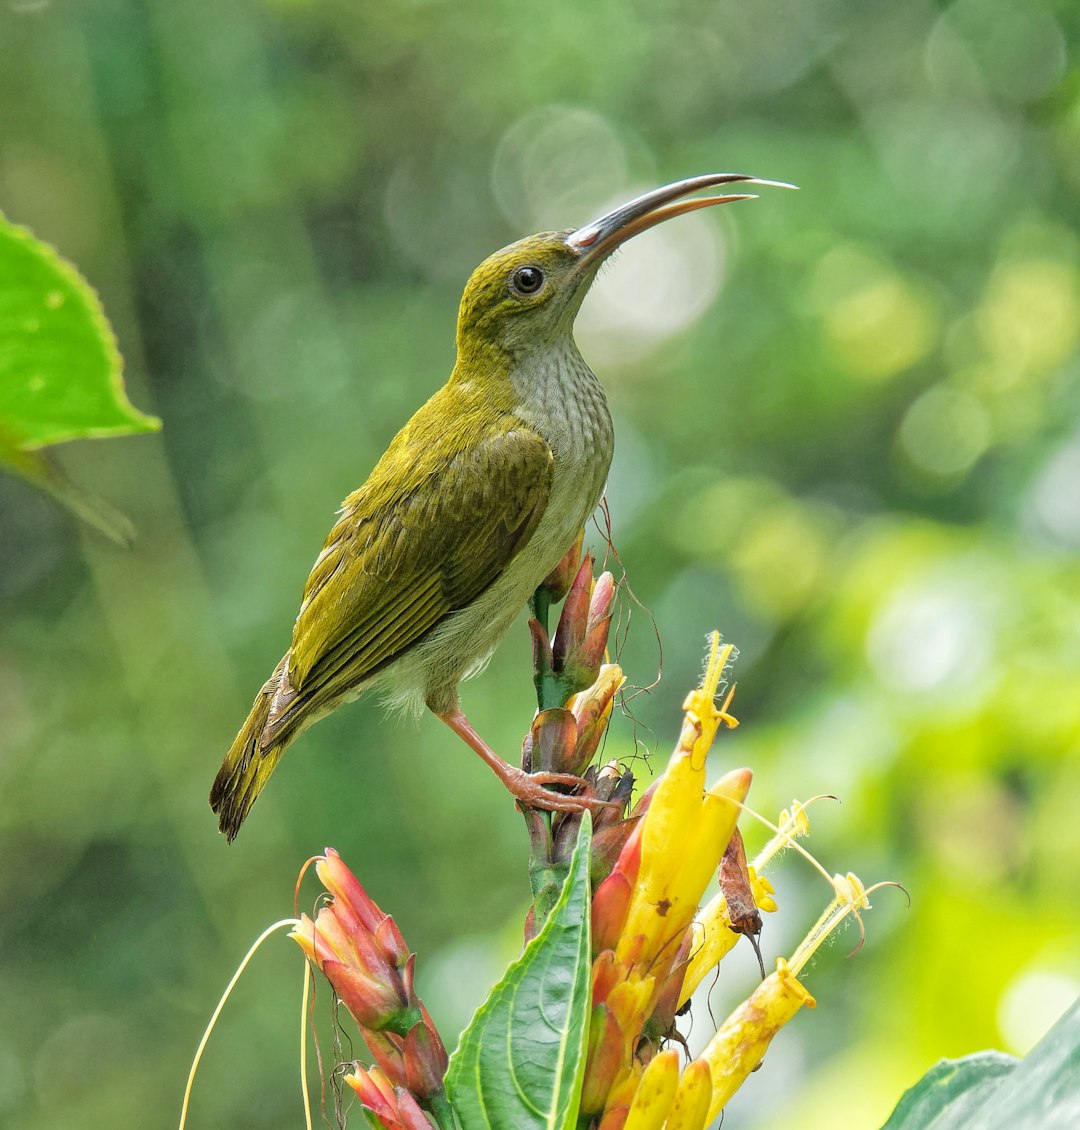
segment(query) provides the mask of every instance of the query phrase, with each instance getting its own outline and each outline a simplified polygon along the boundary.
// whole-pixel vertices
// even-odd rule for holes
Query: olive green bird
[[[489,764],[515,797],[526,805],[553,810],[578,810],[588,802],[550,787],[575,785],[577,778],[556,774],[529,774],[505,762],[474,731],[458,705],[458,683],[483,667],[515,616],[573,543],[601,497],[613,453],[613,432],[605,393],[573,343],[574,318],[601,264],[622,242],[657,223],[699,208],[748,198],[745,194],[687,197],[691,192],[736,182],[771,184],[738,174],[709,174],[674,183],[645,194],[577,230],[533,235],[498,251],[478,266],[466,285],[458,317],[456,364],[446,385],[421,407],[394,439],[364,485],[347,498],[308,579],[289,648],[258,695],[213,784],[209,802],[230,842],[288,746],[315,721],[369,689],[379,691],[391,707],[418,715],[427,707],[451,727]]]

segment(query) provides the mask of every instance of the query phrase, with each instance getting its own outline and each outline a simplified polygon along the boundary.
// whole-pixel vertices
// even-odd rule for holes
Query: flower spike
[[[444,1103],[443,1081],[449,1059],[441,1039],[413,986],[413,958],[392,918],[384,914],[334,850],[328,847],[315,867],[330,896],[313,920],[303,913],[290,934],[313,963],[321,970],[355,1020],[378,1067],[367,1071],[360,1069],[349,1080],[368,1107],[390,1130],[399,1125],[404,1130],[431,1126],[418,1109],[434,1109]],[[381,1094],[385,1110],[375,1100]],[[420,1123],[410,1111],[415,1105]]]

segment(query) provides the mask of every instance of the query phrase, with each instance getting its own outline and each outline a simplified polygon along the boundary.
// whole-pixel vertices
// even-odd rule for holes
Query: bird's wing
[[[503,419],[488,427],[466,429],[450,453],[438,457],[412,443],[417,462],[405,476],[405,488],[389,495],[383,484],[394,476],[377,467],[368,483],[348,500],[311,574],[294,631],[285,683],[266,735],[285,727],[293,702],[307,708],[325,706],[396,658],[450,613],[470,603],[494,581],[529,540],[546,507],[552,486],[553,460],[547,441],[518,420],[507,428]]]

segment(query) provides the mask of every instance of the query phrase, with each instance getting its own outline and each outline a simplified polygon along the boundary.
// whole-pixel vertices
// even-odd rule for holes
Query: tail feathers
[[[219,829],[232,843],[249,811],[277,765],[290,739],[264,745],[262,740],[283,662],[256,698],[249,715],[226,756],[212,786],[209,801],[212,809],[219,819]]]

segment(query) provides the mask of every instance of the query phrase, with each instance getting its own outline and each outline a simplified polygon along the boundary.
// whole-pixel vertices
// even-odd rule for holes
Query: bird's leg
[[[546,786],[555,785],[578,787],[582,784],[582,779],[572,774],[551,772],[528,773],[509,764],[491,749],[470,723],[457,703],[447,710],[434,713],[474,750],[496,774],[513,796],[527,807],[551,811],[578,812],[599,807],[606,807],[610,804],[593,797],[577,797],[554,792]]]

